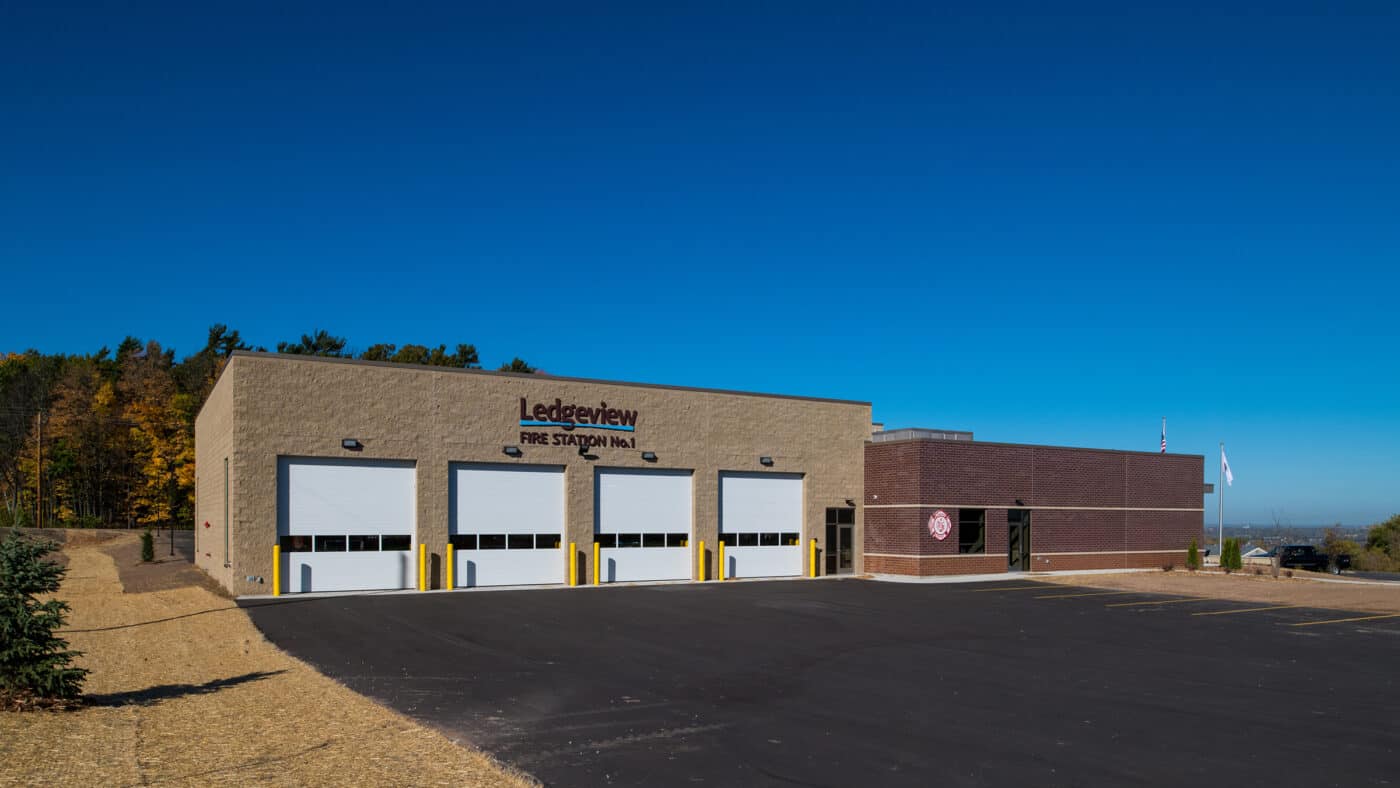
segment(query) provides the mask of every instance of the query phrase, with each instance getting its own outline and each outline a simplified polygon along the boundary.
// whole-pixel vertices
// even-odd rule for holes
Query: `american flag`
[[[1165,454],[1167,449],[1167,443],[1165,431],[1165,418],[1163,418],[1162,423],[1161,440],[1160,449],[1161,453]]]

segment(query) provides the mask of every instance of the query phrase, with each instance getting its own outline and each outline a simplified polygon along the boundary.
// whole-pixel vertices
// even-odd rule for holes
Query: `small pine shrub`
[[[1189,570],[1194,571],[1200,567],[1200,558],[1197,540],[1193,538],[1190,543],[1187,554],[1186,565]]]
[[[44,557],[57,545],[12,534],[0,540],[0,708],[21,710],[42,705],[58,707],[71,704],[78,698],[87,670],[71,666],[71,661],[82,653],[68,650],[68,642],[55,634],[64,624],[69,605],[54,598],[40,603],[36,597],[57,591],[66,570]]]
[[[141,558],[143,562],[152,562],[154,559],[154,537],[152,531],[148,529],[141,534]]]

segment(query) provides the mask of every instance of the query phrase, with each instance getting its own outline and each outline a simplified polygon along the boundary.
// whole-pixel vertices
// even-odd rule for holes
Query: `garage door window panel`
[[[368,552],[372,551],[376,552],[380,550],[380,537],[377,535],[352,535],[348,537],[348,550],[351,552]]]
[[[381,551],[407,551],[411,550],[412,544],[412,535],[382,535],[380,541],[380,547]]]

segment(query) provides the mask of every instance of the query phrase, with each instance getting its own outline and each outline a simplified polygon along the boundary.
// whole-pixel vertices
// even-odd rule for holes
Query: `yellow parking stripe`
[[[1000,591],[1029,590],[1046,590],[1046,585],[1026,585],[1024,586],[987,588],[981,589],[971,589],[967,591],[970,593],[974,593]]]
[[[1390,614],[1384,614],[1338,619],[1311,621],[1299,623],[1288,624],[1288,626],[1297,627],[1365,621],[1394,618],[1400,617],[1400,613],[1394,613]]]
[[[1141,593],[1133,591],[1101,591],[1095,592],[1044,595],[1035,597],[1035,599],[1056,599],[1113,595],[1123,595]]]
[[[1266,611],[1284,609],[1289,609],[1299,607],[1296,605],[1276,605],[1271,606],[1220,611],[1199,612],[1190,614],[1193,616],[1209,616]]]
[[[1181,603],[1197,602],[1216,601],[1209,598],[1183,598],[1161,601],[1144,601],[1114,603],[1106,605],[1106,607],[1140,606],[1155,605],[1163,605]]]

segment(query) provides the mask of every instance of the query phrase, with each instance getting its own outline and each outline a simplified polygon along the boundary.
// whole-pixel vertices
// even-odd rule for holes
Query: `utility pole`
[[[43,528],[43,520],[42,475],[43,471],[42,462],[43,426],[43,411],[37,411],[36,416],[37,437],[36,452],[37,457],[36,470],[36,527]]]

